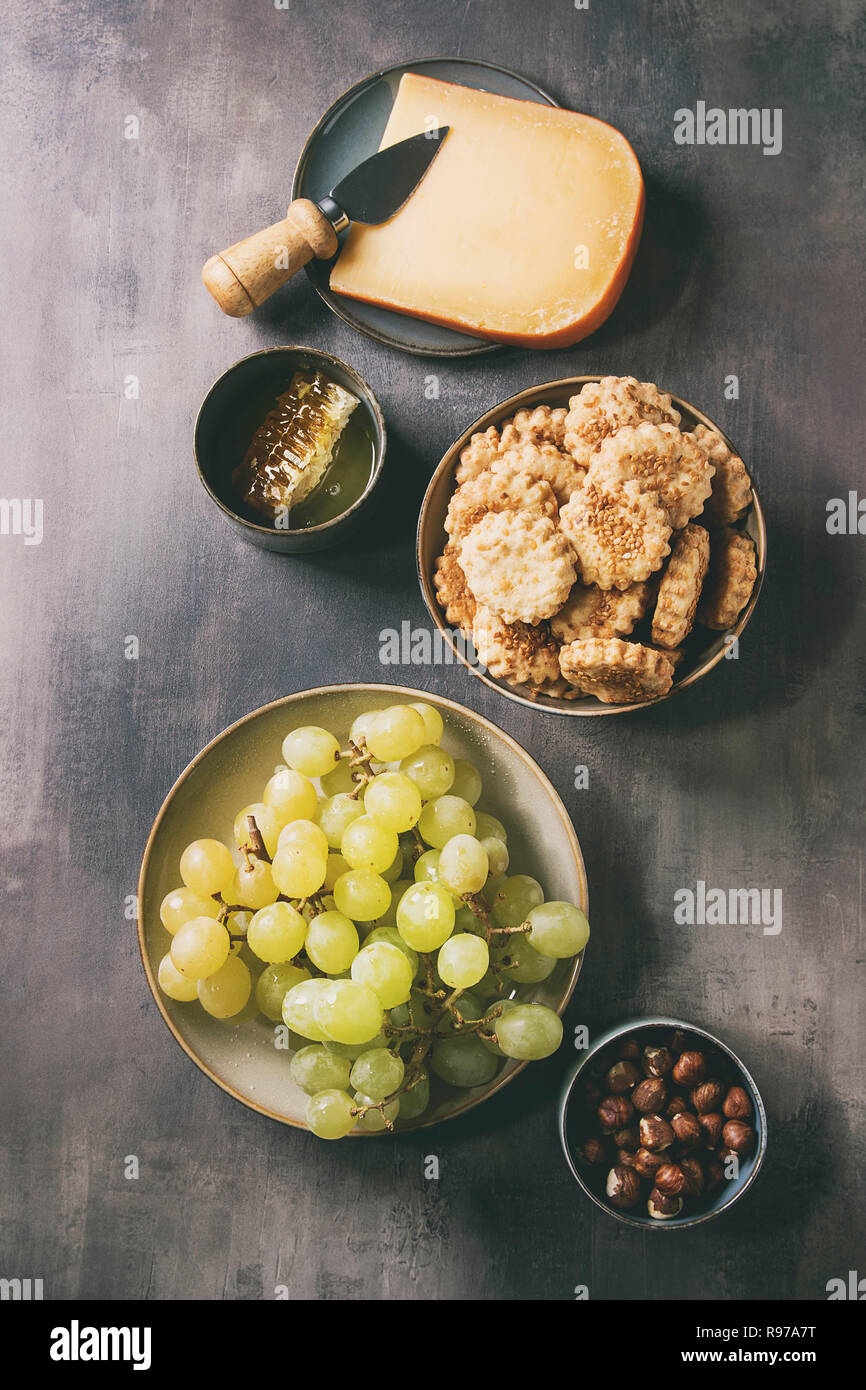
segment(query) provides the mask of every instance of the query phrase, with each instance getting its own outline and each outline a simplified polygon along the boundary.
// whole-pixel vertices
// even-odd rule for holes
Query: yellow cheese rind
[[[615,128],[579,113],[499,96],[412,74],[405,74],[381,142],[381,149],[435,125],[450,125],[450,133],[415,193],[388,223],[375,227],[353,224],[329,279],[334,292],[497,341],[537,347],[565,347],[588,335],[607,318],[622,291],[637,249],[643,219],[644,189],[640,168],[630,145]]]

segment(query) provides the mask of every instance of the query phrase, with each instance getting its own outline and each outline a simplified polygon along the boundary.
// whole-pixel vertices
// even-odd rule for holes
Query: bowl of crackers
[[[703,678],[725,656],[738,656],[738,641],[754,609],[765,569],[767,529],[751,475],[731,440],[699,409],[651,384],[631,377],[579,376],[537,385],[506,400],[475,421],[445,453],[430,482],[420,511],[417,540],[418,577],[431,618],[454,653],[479,679],[513,700],[564,715],[617,714],[655,703]]]

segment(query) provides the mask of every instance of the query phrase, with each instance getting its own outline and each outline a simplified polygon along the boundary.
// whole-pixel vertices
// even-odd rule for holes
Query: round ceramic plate
[[[486,62],[457,58],[430,58],[386,67],[358,83],[336,101],[317,124],[300,155],[292,187],[292,198],[306,197],[316,201],[329,192],[341,178],[378,149],[403,74],[410,72],[501,95],[556,106],[555,98],[515,72]],[[496,344],[414,318],[333,294],[328,283],[333,261],[312,260],[305,271],[324,302],[350,326],[384,344],[412,354],[453,358],[472,357],[500,350]]]
[[[529,872],[541,881],[549,898],[570,901],[588,911],[586,875],[577,835],[558,794],[538,766],[518,744],[487,720],[460,705],[422,691],[383,685],[344,685],[296,693],[268,705],[227,728],[190,763],[168,795],[156,819],[144,853],[138,887],[138,937],[145,972],[160,1012],[177,1041],[209,1078],[246,1105],[274,1119],[303,1129],[306,1098],[287,1075],[291,1054],[275,1047],[274,1025],[261,1016],[223,1023],[207,1015],[197,1003],[181,1004],[164,996],[156,984],[157,965],[171,943],[159,917],[160,902],[180,881],[178,866],[183,847],[198,836],[215,837],[232,844],[232,822],[239,808],[260,798],[263,786],[281,760],[281,743],[286,733],[299,725],[316,724],[331,728],[343,742],[356,715],[367,709],[383,708],[400,701],[424,700],[440,709],[446,728],[443,744],[457,756],[471,760],[483,774],[484,790],[478,806],[501,818],[508,828],[512,870]],[[469,1090],[456,1090],[434,1080],[429,1111],[404,1129],[427,1127],[468,1110],[500,1089],[527,1064],[507,1060],[489,1084]],[[514,996],[534,998],[561,1013],[574,990],[583,957],[561,962],[541,986],[517,988]]]
[[[441,555],[448,539],[444,524],[460,454],[472,435],[513,416],[518,410],[531,409],[542,403],[555,407],[566,406],[570,398],[587,382],[598,382],[602,377],[586,375],[543,383],[530,388],[497,405],[471,424],[449,448],[434,472],[422,503],[417,530],[417,567],[420,586],[432,620],[461,662],[489,687],[524,705],[560,714],[581,716],[618,714],[640,709],[658,701],[644,701],[631,704],[605,704],[592,697],[569,700],[532,693],[527,687],[510,685],[502,679],[495,679],[476,663],[471,643],[455,639],[436,600],[433,575],[437,557]],[[683,645],[683,660],[675,671],[673,687],[665,699],[690,686],[707,674],[725,655],[744,630],[755,607],[765,573],[767,541],[764,518],[757,492],[753,485],[753,501],[744,519],[736,524],[755,544],[756,581],[750,599],[730,631],[723,633],[696,626]],[[731,449],[738,452],[722,430],[697,408],[673,394],[670,399],[683,416],[683,428],[690,431],[699,422],[721,435]]]

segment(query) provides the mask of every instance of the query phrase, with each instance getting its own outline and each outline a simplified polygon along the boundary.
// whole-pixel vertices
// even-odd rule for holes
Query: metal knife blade
[[[450,128],[446,126],[423,132],[381,150],[364,161],[338,182],[329,195],[319,200],[318,205],[339,232],[352,221],[375,225],[388,221],[407,202],[421,181],[441,148]]]

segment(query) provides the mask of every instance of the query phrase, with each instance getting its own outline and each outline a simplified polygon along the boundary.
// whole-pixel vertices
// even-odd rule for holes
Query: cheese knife
[[[450,128],[446,126],[429,130],[389,146],[365,160],[338,182],[330,193],[316,202],[304,198],[293,200],[284,219],[209,258],[202,271],[203,282],[224,313],[237,318],[249,314],[314,257],[328,259],[338,251],[338,234],[353,221],[375,226],[390,220],[411,197],[438,153]]]

